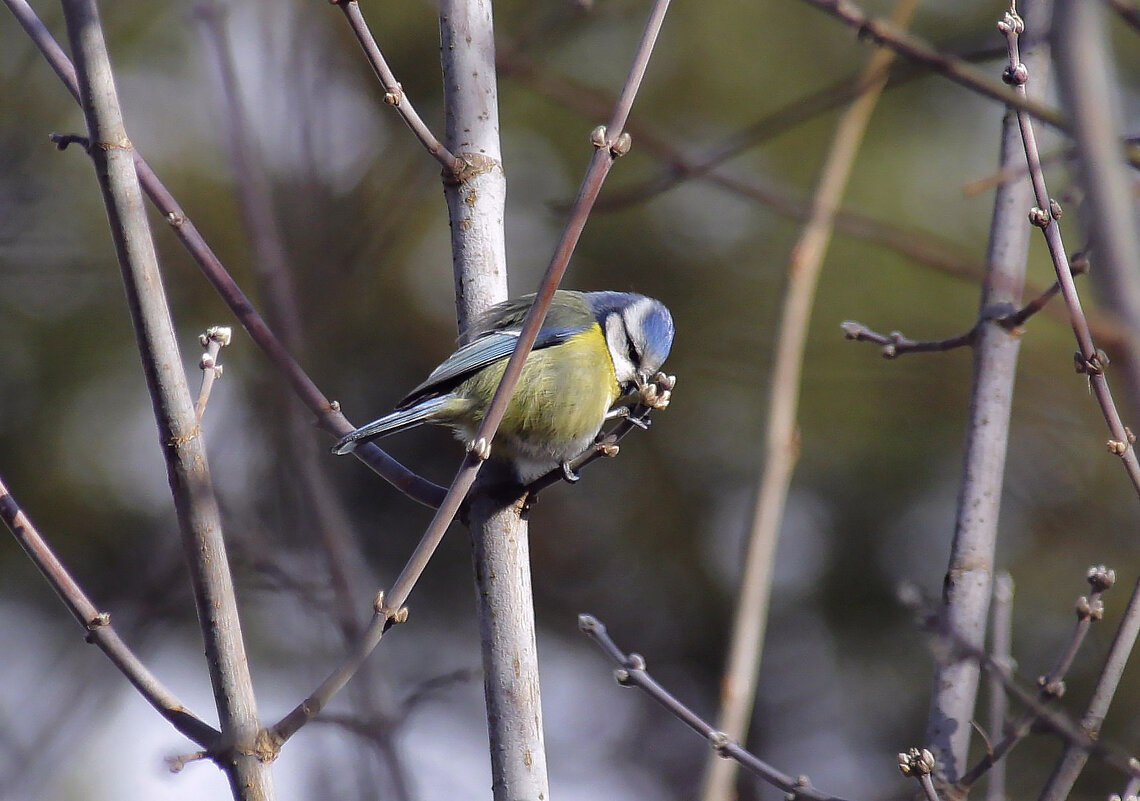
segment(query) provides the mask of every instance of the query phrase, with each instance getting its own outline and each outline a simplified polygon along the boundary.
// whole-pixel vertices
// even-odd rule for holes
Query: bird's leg
[[[608,412],[605,418],[607,420],[620,419],[627,420],[632,424],[644,430],[648,429],[650,423],[649,419],[643,416],[634,416],[630,407],[626,406],[620,406]]]
[[[581,477],[580,473],[576,472],[568,459],[560,463],[563,478],[569,483],[575,483],[579,481]]]

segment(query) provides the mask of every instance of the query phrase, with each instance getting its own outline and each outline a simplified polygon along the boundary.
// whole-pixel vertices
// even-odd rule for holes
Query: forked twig
[[[1016,92],[989,77],[975,66],[957,57],[942,53],[917,35],[902,30],[885,19],[872,16],[851,0],[804,0],[809,4],[830,14],[858,32],[861,37],[876,44],[888,47],[909,59],[925,65],[935,72],[958,84],[1010,107],[1023,111],[1056,128],[1068,132],[1071,127],[1060,111]]]
[[[216,746],[220,733],[187,709],[175,695],[161,683],[121,638],[111,624],[109,614],[98,610],[23,511],[0,478],[0,515],[20,545],[86,632],[85,640],[98,646],[115,666],[151,705],[180,732],[200,746],[210,749]]]
[[[650,676],[646,669],[645,660],[638,654],[625,654],[610,638],[603,623],[591,615],[583,614],[578,617],[579,628],[618,666],[614,676],[620,686],[637,687],[704,738],[720,756],[736,760],[746,769],[766,782],[788,794],[789,799],[809,801],[844,801],[816,790],[806,776],[793,777],[778,770],[746,750],[739,744],[701,718]]]
[[[881,356],[886,359],[893,359],[908,353],[931,352],[942,352],[974,345],[978,335],[977,326],[958,336],[940,340],[912,340],[896,330],[886,335],[879,333],[856,321],[845,321],[840,325],[845,338],[850,340],[871,342],[882,346]]]
[[[1042,701],[1036,693],[1023,687],[1009,667],[997,661],[992,655],[970,643],[957,632],[941,624],[936,606],[924,598],[919,590],[912,585],[904,585],[899,592],[899,601],[915,614],[918,626],[931,637],[931,648],[939,660],[968,659],[974,661],[986,672],[997,679],[1006,693],[1036,715],[1036,724],[1056,733],[1072,748],[1098,757],[1130,777],[1140,777],[1140,764],[1127,753],[1105,741],[1093,736],[1080,724],[1063,711]],[[1130,607],[1140,609],[1140,581],[1128,603]]]
[[[356,429],[341,412],[339,405],[324,395],[261,316],[196,228],[191,219],[136,148],[132,153],[141,186],[222,299],[302,402],[316,417],[322,428],[339,438]],[[444,489],[407,469],[373,443],[366,443],[354,450],[354,455],[407,496],[429,507],[437,507],[444,496]],[[74,68],[67,56],[26,0],[3,0],[77,102],[79,97]]]
[[[1038,698],[1043,705],[1063,696],[1065,688],[1064,680],[1081,645],[1092,623],[1103,618],[1103,608],[1102,594],[1112,587],[1115,582],[1115,572],[1103,566],[1090,567],[1086,577],[1092,591],[1089,596],[1079,598],[1076,604],[1077,622],[1064,650],[1051,670],[1037,679]],[[1022,740],[1029,734],[1038,717],[1034,709],[1028,707],[1014,723],[1005,726],[1006,733],[999,742],[991,746],[980,760],[957,781],[956,786],[965,793],[988,771],[996,765],[1003,764],[1002,759]],[[995,652],[994,661],[1002,660],[1008,669],[1009,662],[1008,657],[999,657]]]
[[[607,127],[599,126],[591,136],[595,151],[562,234],[519,335],[519,340],[482,422],[447,493],[413,553],[390,589],[377,595],[374,615],[360,640],[349,655],[310,696],[269,730],[278,747],[318,713],[331,697],[343,687],[391,626],[407,619],[406,601],[471,487],[486,457],[526,358],[532,348],[548,308],[588,217],[589,212],[614,161],[628,150],[631,138],[623,130],[665,15],[669,0],[655,0],[628,76]]]
[[[389,67],[362,14],[357,0],[330,0],[343,12],[352,31],[362,48],[377,78],[385,90],[384,102],[393,107],[431,156],[437,160],[449,175],[459,175],[464,167],[464,162],[449,151],[437,138],[418,114]]]

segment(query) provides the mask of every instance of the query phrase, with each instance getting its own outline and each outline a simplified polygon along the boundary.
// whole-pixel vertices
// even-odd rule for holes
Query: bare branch
[[[424,147],[443,167],[447,175],[459,175],[465,168],[465,163],[450,152],[434,135],[418,114],[386,62],[360,10],[358,0],[331,0],[342,10],[350,27],[361,46],[376,76],[385,90],[384,102],[394,108]]]
[[[968,659],[973,661],[989,674],[999,680],[1005,692],[1036,714],[1038,724],[1057,734],[1070,746],[1101,759],[1127,775],[1140,777],[1140,763],[1118,748],[1086,732],[1082,726],[1063,711],[1041,701],[1036,693],[1025,688],[1017,681],[1012,672],[983,650],[972,645],[959,634],[941,623],[935,605],[923,598],[920,591],[912,585],[904,585],[899,592],[900,602],[915,614],[920,628],[932,637],[931,648],[939,660]],[[1135,591],[1129,605],[1136,601],[1139,593]]]
[[[1076,605],[1077,623],[1066,647],[1053,668],[1037,680],[1039,701],[1044,704],[1061,697],[1065,691],[1064,679],[1092,623],[1103,617],[1103,603],[1100,596],[1115,583],[1115,573],[1102,566],[1093,566],[1087,573],[1086,578],[1092,589],[1090,596],[1079,598]],[[988,771],[1004,764],[1003,759],[1015,746],[1029,734],[1038,717],[1034,708],[1027,708],[1013,724],[999,728],[990,727],[994,731],[1007,731],[1001,741],[991,747],[985,756],[955,784],[964,794]],[[1000,655],[996,649],[993,657],[996,663],[1010,665],[1008,654]]]
[[[1140,7],[1130,0],[1106,0],[1107,4],[1126,22],[1138,31],[1140,31]]]
[[[327,398],[304,371],[226,270],[186,213],[136,149],[132,153],[139,181],[147,195],[171,227],[175,235],[192,256],[207,279],[269,360],[284,377],[302,402],[313,412],[322,428],[339,438],[356,429],[342,413],[339,404]],[[415,501],[434,508],[442,501],[444,489],[410,471],[371,442],[354,449],[354,455],[396,488]],[[78,91],[73,65],[26,0],[3,0],[77,101]]]
[[[230,328],[223,326],[213,326],[201,335],[199,341],[206,350],[199,362],[199,366],[203,373],[199,396],[195,406],[195,415],[197,420],[200,424],[208,401],[214,381],[223,374],[223,366],[217,363],[220,350],[229,345],[232,340],[232,332]]]
[[[619,124],[627,116],[668,5],[668,0],[656,0],[618,106],[611,121],[609,137],[603,132],[594,139],[595,151],[559,242],[519,335],[519,342],[508,363],[490,406],[452,483],[419,543],[390,590],[377,596],[374,615],[360,640],[350,654],[310,696],[270,729],[271,735],[281,744],[309,720],[344,686],[391,626],[407,619],[406,601],[475,480],[519,376],[523,362],[533,346],[547,309],[582,231],[590,210],[615,159],[625,152],[629,140],[622,138]]]
[[[226,773],[235,798],[265,800],[273,798],[272,780],[259,737],[260,727],[222,531],[220,513],[210,477],[208,461],[180,357],[140,191],[94,0],[64,0],[63,9],[76,66],[79,93],[92,146],[89,150],[105,204],[155,416],[188,564],[222,733],[216,760]]]
[[[1092,389],[1110,432],[1109,451],[1120,456],[1135,491],[1140,496],[1140,465],[1132,443],[1133,437],[1122,421],[1104,373],[1107,361],[1096,347],[1075,286],[1074,273],[1066,254],[1058,222],[1062,212],[1060,204],[1049,196],[1030,114],[1018,109],[1017,117],[1036,202],[1029,215],[1030,222],[1042,230],[1070,317],[1070,321],[1079,347],[1077,370],[1087,375]],[[1000,26],[1007,39],[1009,65],[1004,77],[1013,84],[1018,94],[1025,95],[1030,70],[1020,59],[1018,40],[1025,24],[1012,8]],[[1067,34],[1060,39],[1064,42],[1075,36],[1071,25],[1062,25]],[[1084,56],[1074,56],[1073,61],[1078,61]],[[1065,5],[1058,2],[1058,12]],[[1065,47],[1058,47],[1059,55]]]
[[[822,793],[814,788],[806,776],[793,777],[778,770],[752,754],[701,718],[652,678],[647,672],[645,660],[638,654],[625,654],[610,638],[603,623],[591,615],[583,614],[578,617],[579,628],[619,667],[614,673],[618,684],[624,687],[634,686],[644,691],[655,701],[703,737],[720,756],[738,761],[743,767],[766,782],[788,794],[789,799],[809,801],[844,801],[839,798]]]
[[[782,307],[770,387],[763,459],[764,467],[759,480],[736,606],[726,669],[722,679],[718,726],[731,740],[744,740],[752,717],[766,631],[774,560],[789,489],[800,450],[800,433],[797,415],[805,350],[818,281],[848,180],[873,112],[880,98],[894,54],[886,49],[873,53],[860,79],[868,88],[840,115],[811,205],[811,213],[789,255],[788,280]],[[735,796],[734,787],[737,773],[735,763],[710,759],[706,762],[703,801],[727,801]],[[909,24],[917,7],[917,0],[899,0],[891,18],[903,28]]]
[[[199,745],[208,749],[216,747],[221,734],[185,707],[178,698],[156,678],[119,636],[111,624],[109,614],[98,610],[23,511],[0,478],[0,515],[20,545],[86,632],[86,640],[97,645],[149,703],[180,732]]]
[[[993,571],[1020,339],[999,321],[1020,303],[1024,285],[1030,233],[1022,215],[1032,196],[1028,181],[1023,179],[1002,185],[995,194],[987,254],[987,269],[979,304],[979,320],[972,332],[974,352],[965,446],[950,557],[943,583],[942,624],[977,649],[984,645],[992,592]],[[925,744],[936,755],[939,783],[954,783],[966,768],[980,677],[979,666],[970,660],[951,660],[935,665]],[[1019,158],[1017,127],[1008,112],[1002,126],[1000,157],[1002,168]],[[1047,47],[1037,47],[1031,57],[1043,70],[1048,56]],[[1045,6],[1039,2],[1035,8],[1036,18],[1045,19]],[[1035,96],[1040,97],[1043,87],[1037,86]]]
[[[856,321],[845,321],[840,325],[845,338],[850,340],[871,342],[882,346],[882,356],[886,359],[893,359],[908,353],[931,352],[942,352],[959,348],[973,346],[977,340],[978,330],[976,326],[963,334],[940,340],[912,340],[904,336],[901,332],[895,331],[887,335],[879,333]]]
[[[804,0],[809,4],[832,15],[850,27],[856,29],[861,37],[876,44],[888,47],[909,59],[923,64],[944,77],[981,95],[998,101],[1006,106],[1025,111],[1049,125],[1067,132],[1070,124],[1058,110],[1016,92],[989,77],[971,64],[959,58],[942,53],[921,38],[884,19],[871,16],[851,0]]]

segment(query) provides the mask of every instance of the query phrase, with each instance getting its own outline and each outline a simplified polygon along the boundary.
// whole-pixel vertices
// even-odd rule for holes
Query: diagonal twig
[[[1092,591],[1089,596],[1079,598],[1076,605],[1077,622],[1065,648],[1053,668],[1037,680],[1039,701],[1044,705],[1062,696],[1064,692],[1064,680],[1080,647],[1084,640],[1092,623],[1101,619],[1103,615],[1103,602],[1100,596],[1115,583],[1115,572],[1107,569],[1103,566],[1094,566],[1088,570],[1086,577]],[[1026,708],[1014,723],[1005,726],[1006,733],[1000,741],[987,749],[987,753],[959,779],[955,786],[965,794],[988,771],[1004,765],[1003,758],[1030,733],[1032,726],[1039,717],[1033,708]],[[995,647],[994,660],[1003,662],[1008,667],[1010,663],[1008,654],[1001,655]]]
[[[346,658],[313,693],[271,728],[270,733],[278,745],[286,741],[321,709],[349,680],[390,627],[407,619],[406,601],[475,480],[518,378],[524,361],[533,345],[547,309],[585,224],[590,210],[614,161],[629,148],[629,138],[623,130],[663,20],[669,0],[656,0],[608,127],[598,126],[592,138],[595,150],[568,219],[519,336],[519,340],[480,427],[447,493],[412,555],[390,589],[377,595],[374,615],[360,640]]]
[[[167,302],[113,78],[95,0],[63,0],[63,11],[75,62],[79,94],[91,144],[89,151],[106,210],[158,433],[191,580],[222,736],[212,757],[226,773],[235,797],[251,801],[270,801],[273,797],[272,777],[259,740],[261,731],[223,535],[220,511],[211,479],[206,452],[180,355]]]
[[[625,654],[610,638],[603,623],[591,615],[583,614],[578,617],[579,629],[591,639],[618,667],[614,677],[620,685],[637,687],[704,738],[721,757],[735,760],[743,767],[766,782],[783,791],[794,801],[844,801],[815,789],[806,776],[793,777],[780,771],[746,750],[739,744],[701,718],[650,676],[646,669],[645,660],[638,653]]]
[[[717,725],[733,740],[745,740],[753,711],[766,631],[774,560],[791,482],[800,451],[800,434],[797,419],[804,357],[818,282],[834,229],[834,223],[869,122],[883,90],[894,53],[882,49],[871,56],[860,79],[868,88],[839,117],[812,201],[810,214],[789,256],[787,287],[783,299],[769,393],[768,414],[763,445],[763,468],[758,483],[740,583],[725,671],[722,680]],[[702,801],[725,801],[735,796],[736,764],[709,759],[706,764]],[[917,7],[917,0],[899,0],[891,18],[903,27],[909,24]]]
[[[141,187],[198,265],[206,278],[262,351],[325,430],[339,438],[356,429],[341,412],[339,405],[324,395],[261,316],[207,243],[190,218],[139,152],[133,149],[132,154]],[[438,506],[444,495],[444,489],[407,469],[373,443],[366,443],[353,452],[356,456],[387,481],[410,498],[430,507]],[[3,0],[77,102],[79,97],[74,68],[67,56],[26,0]]]
[[[394,108],[424,147],[443,167],[447,174],[458,175],[464,168],[464,162],[448,150],[431,131],[415,109],[389,67],[362,14],[357,0],[330,0],[343,12],[352,31],[362,48],[377,78],[385,90],[384,102]]]
[[[110,622],[110,615],[98,609],[59,559],[0,479],[0,515],[23,549],[87,633],[86,640],[98,646],[148,702],[180,732],[207,750],[216,746],[220,733],[183,706],[180,700],[154,676],[138,657],[120,637]]]

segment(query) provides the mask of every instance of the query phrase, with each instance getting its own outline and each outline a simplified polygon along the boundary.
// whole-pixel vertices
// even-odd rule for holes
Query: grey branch
[[[185,707],[178,698],[156,678],[120,637],[110,622],[110,614],[99,611],[59,559],[0,479],[0,515],[20,545],[86,632],[86,640],[98,646],[148,702],[180,732],[207,750],[216,747],[221,734]]]
[[[640,688],[672,714],[699,734],[723,757],[737,760],[743,768],[786,793],[792,800],[815,801],[843,801],[843,799],[815,790],[806,776],[793,777],[778,770],[748,751],[704,720],[652,678],[647,671],[645,661],[639,654],[625,654],[609,636],[603,623],[591,614],[581,614],[578,619],[579,628],[618,666],[614,676],[620,686]]]

